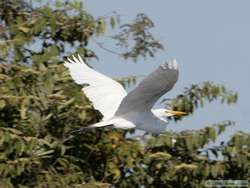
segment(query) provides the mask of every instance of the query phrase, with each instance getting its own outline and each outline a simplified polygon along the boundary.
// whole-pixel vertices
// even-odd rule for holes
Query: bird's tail
[[[107,120],[96,123],[93,124],[86,127],[82,127],[72,131],[71,134],[74,133],[82,132],[82,131],[95,128],[108,126],[112,125],[117,122],[117,119],[116,118],[112,118],[112,119]]]
[[[111,125],[115,123],[116,121],[116,119],[109,119],[111,120],[107,120],[96,123],[88,126],[87,128],[92,128],[103,127]]]

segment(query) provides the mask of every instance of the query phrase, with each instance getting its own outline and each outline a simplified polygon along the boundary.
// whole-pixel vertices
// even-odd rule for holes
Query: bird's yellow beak
[[[166,110],[166,115],[169,116],[180,116],[187,115],[187,113],[186,112],[176,111],[170,110]]]

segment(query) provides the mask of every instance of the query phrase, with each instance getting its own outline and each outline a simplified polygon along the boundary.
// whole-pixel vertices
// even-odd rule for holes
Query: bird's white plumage
[[[103,120],[110,119],[114,114],[118,108],[122,100],[127,94],[122,85],[110,78],[100,73],[95,71],[89,67],[85,63],[79,55],[77,59],[74,55],[73,60],[69,59],[63,64],[68,68],[73,79],[77,84],[89,84],[82,89],[86,95],[91,101],[93,104],[94,108],[100,111],[104,117],[103,116]]]
[[[117,128],[124,129],[129,129],[136,128],[136,125],[131,121],[125,119],[121,117],[114,117],[108,120],[102,121],[101,121],[97,123],[91,125],[88,127],[102,127],[112,125]]]
[[[92,102],[94,107],[102,113],[104,117],[102,121],[89,126],[90,127],[102,127],[112,125],[117,128],[126,129],[136,128],[139,129],[154,133],[161,133],[166,131],[166,124],[167,122],[165,109],[152,109],[155,102],[165,93],[172,89],[178,78],[178,69],[176,60],[169,61],[162,65],[145,78],[134,90],[127,94],[121,84],[102,74],[95,71],[86,65],[79,55],[77,59],[73,55],[73,59],[69,59],[64,65],[68,68],[74,81],[79,84],[89,84],[83,88],[86,95]]]

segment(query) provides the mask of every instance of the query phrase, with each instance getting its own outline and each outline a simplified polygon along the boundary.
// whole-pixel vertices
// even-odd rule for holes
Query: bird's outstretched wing
[[[73,55],[73,59],[69,59],[63,64],[68,68],[73,79],[77,84],[88,84],[88,86],[84,87],[83,90],[86,95],[92,102],[95,109],[99,110],[103,115],[103,120],[108,119],[112,117],[118,108],[122,100],[127,94],[122,85],[108,77],[100,73],[95,71],[86,65],[82,59],[78,54],[78,59]]]
[[[172,89],[172,88],[178,79],[178,69],[176,59],[169,61],[162,65],[158,67],[155,71],[150,74],[133,90],[129,93],[127,95],[122,101],[115,115],[119,116],[119,115],[128,113],[128,112],[132,111],[143,112],[148,111],[149,113],[151,109],[158,99],[167,92]]]

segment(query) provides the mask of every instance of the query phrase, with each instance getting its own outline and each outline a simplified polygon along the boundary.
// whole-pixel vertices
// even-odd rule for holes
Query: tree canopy
[[[95,49],[91,49],[89,43],[94,42],[101,48],[112,54],[128,60],[136,61],[140,58],[154,58],[157,51],[164,50],[163,44],[156,40],[150,31],[154,26],[153,21],[145,14],[139,13],[132,23],[123,23],[118,13],[114,12],[96,18],[87,11],[81,1],[56,1],[50,4],[41,6],[37,3],[23,0],[6,0],[0,2],[0,151],[0,187],[90,187],[152,187],[201,187],[209,180],[225,180],[230,179],[250,180],[250,133],[236,132],[229,141],[213,144],[226,128],[235,125],[233,121],[227,120],[207,126],[200,130],[188,130],[180,132],[170,132],[160,135],[151,135],[148,139],[141,141],[127,137],[128,131],[120,130],[93,129],[73,136],[69,136],[70,131],[99,121],[102,116],[92,105],[81,90],[81,86],[74,83],[68,72],[62,64],[65,57],[78,53],[88,62],[92,58],[98,58]],[[177,110],[181,110],[191,114],[198,108],[205,107],[206,102],[219,100],[223,103],[230,104],[236,103],[238,97],[237,93],[227,89],[225,86],[208,82],[190,85],[180,94],[173,99],[164,101],[165,105]],[[120,52],[108,48],[102,43],[98,42],[98,38],[106,36],[120,49]],[[117,79],[126,86],[135,82],[135,76]],[[114,27],[118,32],[110,37],[106,34]],[[182,121],[176,118],[169,121]]]

